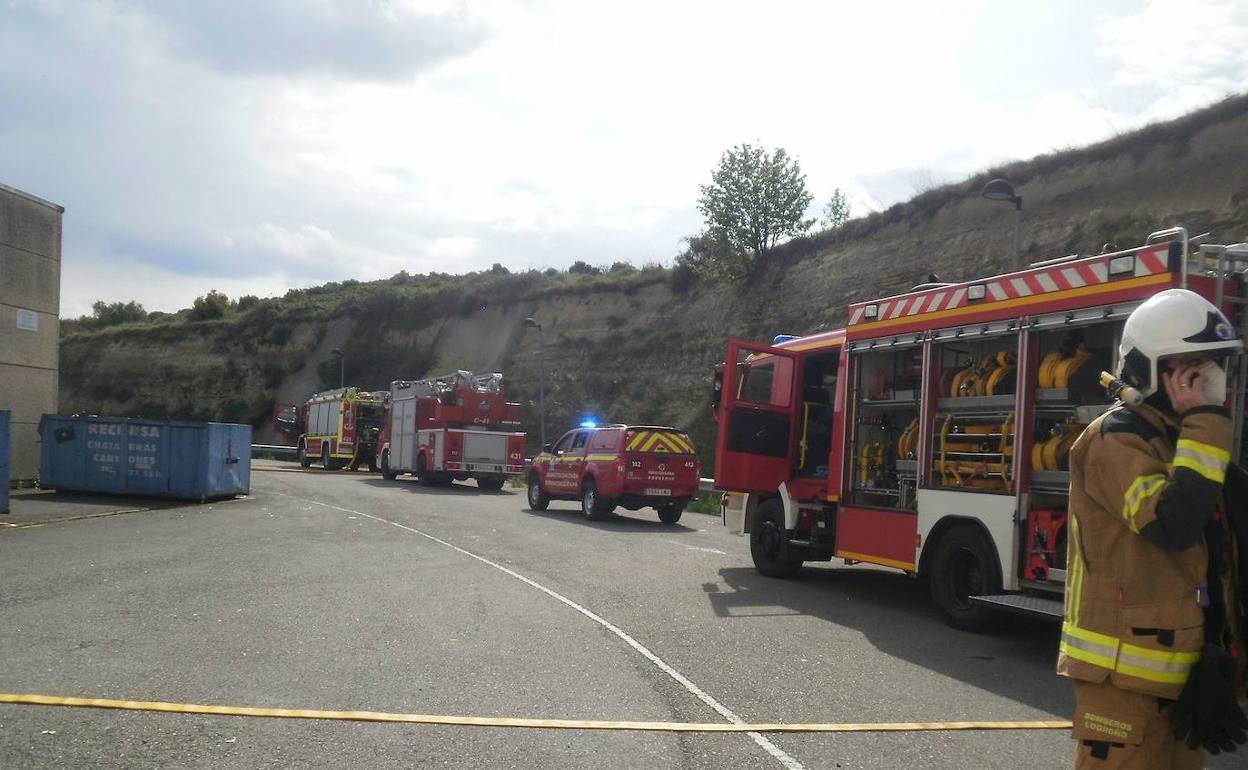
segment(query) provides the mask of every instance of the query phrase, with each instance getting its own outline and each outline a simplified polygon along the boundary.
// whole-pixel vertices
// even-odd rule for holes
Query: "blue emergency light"
[[[598,424],[596,420],[591,418],[588,418],[581,421],[579,425],[580,428],[592,429],[598,427]]]

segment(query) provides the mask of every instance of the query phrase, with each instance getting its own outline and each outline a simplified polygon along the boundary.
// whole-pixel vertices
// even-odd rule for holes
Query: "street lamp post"
[[[528,327],[536,328],[539,336],[539,404],[540,426],[540,440],[543,450],[546,445],[546,417],[544,403],[544,337],[542,327],[533,317],[525,318],[524,325]]]
[[[340,389],[345,388],[345,356],[340,349],[335,348],[330,351],[332,355],[337,355],[340,360]]]
[[[1026,266],[1021,263],[1022,231],[1022,197],[1017,195],[1011,183],[1002,178],[995,178],[986,183],[980,195],[986,199],[1013,203],[1015,208],[1014,249],[1014,263],[1019,270]]]

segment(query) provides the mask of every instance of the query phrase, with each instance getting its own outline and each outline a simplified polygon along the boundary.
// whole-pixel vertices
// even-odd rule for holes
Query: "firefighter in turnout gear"
[[[1125,323],[1117,376],[1147,398],[1137,408],[1121,404],[1090,424],[1072,448],[1065,612],[1057,671],[1073,680],[1076,704],[1073,726],[1077,768],[1202,768],[1204,752],[1232,751],[1245,740],[1248,721],[1243,712],[1245,647],[1244,589],[1248,587],[1248,474],[1231,463],[1232,422],[1226,409],[1226,360],[1243,348],[1226,319],[1212,304],[1190,290],[1170,289],[1155,295],[1134,311]]]

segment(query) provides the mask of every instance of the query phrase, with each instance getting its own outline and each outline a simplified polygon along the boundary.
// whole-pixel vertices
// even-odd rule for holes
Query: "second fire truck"
[[[726,491],[724,523],[749,535],[754,564],[763,575],[794,576],[804,561],[839,559],[885,566],[928,579],[932,597],[951,626],[979,629],[996,608],[1061,618],[1066,569],[1068,450],[1085,425],[1112,406],[1101,372],[1114,372],[1123,322],[1135,307],[1160,290],[1181,287],[1201,293],[1233,319],[1241,318],[1248,245],[1193,244],[1182,227],[1151,234],[1143,246],[1094,256],[1054,259],[1017,272],[959,283],[922,285],[907,293],[851,305],[846,329],[764,345],[730,340],[724,366],[716,373],[716,487]],[[1245,356],[1230,371],[1237,458],[1244,433]]]
[[[385,416],[386,393],[364,391],[354,386],[316,393],[302,405],[274,404],[274,425],[277,432],[296,437],[296,453],[301,466],[306,468],[318,461],[326,470],[335,470],[349,466],[353,471],[363,464],[375,471],[376,451]]]
[[[476,479],[479,488],[500,490],[507,478],[524,472],[526,434],[509,429],[520,425],[520,404],[506,401],[501,374],[478,376],[466,371],[459,371],[448,375],[416,381],[394,381],[390,391],[390,415],[381,444],[381,468],[385,479],[392,480],[402,473],[411,473],[424,485],[446,485],[455,480]]]

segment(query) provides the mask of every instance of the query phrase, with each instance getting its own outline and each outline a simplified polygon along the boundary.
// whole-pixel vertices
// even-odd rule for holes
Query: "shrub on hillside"
[[[231,302],[226,295],[214,289],[206,294],[195,299],[191,309],[190,316],[191,320],[205,320],[223,317],[231,308]]]
[[[697,274],[689,267],[682,263],[677,263],[672,269],[669,278],[669,284],[672,291],[678,295],[682,295],[688,292],[698,280]]]

